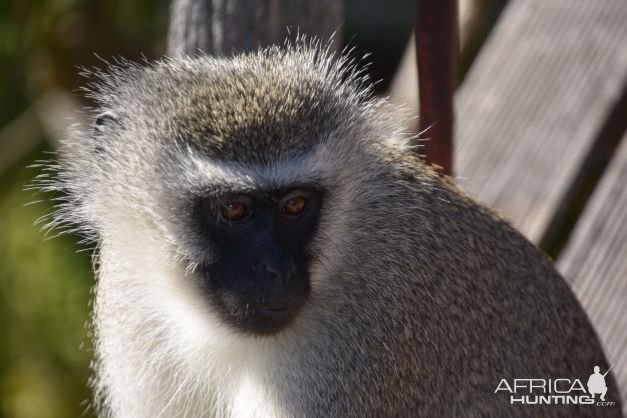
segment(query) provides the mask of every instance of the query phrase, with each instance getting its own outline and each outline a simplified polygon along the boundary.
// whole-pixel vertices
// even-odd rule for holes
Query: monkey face
[[[311,258],[308,247],[319,223],[323,192],[310,188],[247,193],[233,193],[202,198],[197,207],[196,214],[200,222],[203,238],[214,250],[214,262],[200,266],[201,284],[211,304],[219,313],[224,321],[242,331],[262,335],[273,334],[283,329],[292,321],[308,298],[310,287],[308,268]]]

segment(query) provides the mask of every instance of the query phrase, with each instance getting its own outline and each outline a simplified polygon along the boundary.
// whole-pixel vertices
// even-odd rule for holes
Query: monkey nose
[[[258,272],[261,279],[275,285],[287,285],[294,274],[295,269],[291,266],[288,266],[283,263],[275,263],[264,261],[259,266]]]
[[[275,264],[266,262],[262,262],[260,266],[260,270],[264,273],[265,273],[272,277],[279,277],[282,275],[281,268]]]

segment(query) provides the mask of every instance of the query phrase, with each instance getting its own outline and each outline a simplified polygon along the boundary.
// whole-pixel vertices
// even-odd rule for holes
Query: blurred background
[[[627,3],[623,0],[460,0],[461,56],[457,99],[456,168],[459,183],[471,194],[505,215],[517,228],[552,257],[588,311],[624,382],[623,397],[627,396],[627,326],[623,326],[627,304],[627,264],[624,255],[626,236],[616,225],[627,225],[627,211],[614,211],[615,207],[627,207],[627,139],[624,135],[627,122]],[[34,222],[51,211],[50,198],[24,188],[41,171],[29,167],[41,160],[55,159],[54,151],[68,124],[81,119],[81,109],[90,105],[78,89],[88,81],[78,75],[82,67],[106,68],[104,62],[119,57],[135,60],[158,57],[165,52],[170,0],[0,0],[0,418],[45,418],[91,416],[89,381],[91,352],[88,324],[93,277],[90,268],[90,254],[77,243],[80,237],[45,235]],[[380,94],[390,94],[393,101],[417,111],[415,60],[409,41],[416,18],[416,0],[344,0],[344,23],[340,29],[344,45],[355,47],[357,57],[369,52],[370,72]],[[612,311],[598,310],[607,305]]]

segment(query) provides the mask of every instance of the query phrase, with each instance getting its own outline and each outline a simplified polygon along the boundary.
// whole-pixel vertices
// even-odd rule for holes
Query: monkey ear
[[[94,122],[94,132],[95,136],[108,133],[117,126],[121,126],[121,117],[117,112],[113,111],[106,111],[97,115]]]
[[[93,141],[92,145],[95,153],[101,156],[105,154],[106,144],[108,139],[107,136],[112,134],[117,129],[121,127],[123,119],[119,113],[114,111],[106,111],[96,115],[93,126],[93,131],[92,135]]]

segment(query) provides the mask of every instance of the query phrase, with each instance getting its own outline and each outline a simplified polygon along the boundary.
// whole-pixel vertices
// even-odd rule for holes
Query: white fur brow
[[[271,165],[249,164],[234,162],[225,162],[212,160],[202,157],[192,150],[187,153],[186,163],[191,165],[195,174],[196,185],[201,184],[218,184],[241,190],[288,187],[297,184],[322,183],[328,175],[329,150],[323,146],[301,156],[281,161]],[[322,170],[324,164],[326,170]]]

